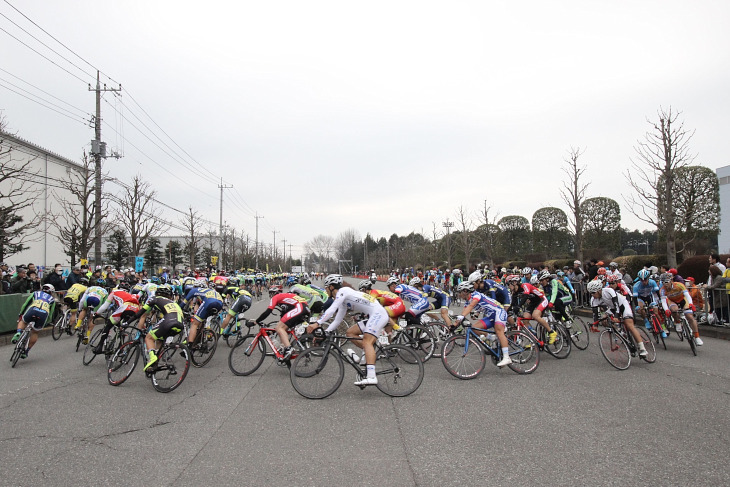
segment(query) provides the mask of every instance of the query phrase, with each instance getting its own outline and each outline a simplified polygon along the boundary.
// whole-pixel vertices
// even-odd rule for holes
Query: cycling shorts
[[[499,323],[504,326],[507,321],[507,312],[503,309],[493,309],[489,308],[491,309],[486,311],[484,316],[479,320],[484,326],[483,328],[486,329],[493,328],[495,323]]]
[[[366,333],[377,337],[380,335],[383,329],[389,322],[388,313],[383,313],[379,310],[370,315],[368,321],[361,325],[362,321],[358,323],[358,325],[363,333]]]
[[[280,321],[285,324],[288,328],[292,328],[305,321],[308,316],[309,316],[310,312],[307,306],[303,303],[299,302],[289,311],[281,317]]]
[[[541,298],[538,296],[534,296],[530,298],[529,297],[525,307],[525,312],[529,314],[536,310],[541,312],[548,307],[548,301],[545,297]]]
[[[670,311],[672,306],[673,305],[677,305],[678,309],[682,309],[684,313],[692,313],[692,311],[689,304],[686,299],[682,299],[681,301],[677,302],[669,301],[668,306],[669,304]]]
[[[429,300],[425,298],[418,301],[410,307],[409,312],[415,316],[417,316],[429,310],[431,306]]]
[[[247,310],[250,308],[252,302],[251,297],[244,294],[241,294],[234,303],[228,311],[228,315],[234,316]]]
[[[448,308],[449,307],[451,303],[451,297],[445,294],[438,294],[436,298],[436,300],[433,304],[433,308],[436,309],[441,309],[439,308],[444,307]]]
[[[74,297],[70,297],[66,296],[62,299],[64,299],[64,303],[68,306],[69,310],[73,311],[77,311],[78,307],[78,296]]]
[[[396,318],[402,315],[406,311],[405,304],[401,301],[385,307],[387,313],[389,317]]]
[[[127,320],[133,317],[139,310],[139,305],[135,303],[125,303],[118,307],[112,314],[109,318],[109,320],[113,325],[117,325],[123,320]]]
[[[32,325],[32,329],[36,331],[40,331],[43,327],[48,317],[48,312],[35,307],[31,306],[24,314],[22,318],[25,323],[29,325]]]
[[[194,317],[197,321],[202,322],[207,319],[207,318],[216,314],[221,310],[223,305],[221,301],[216,299],[206,299],[198,308]]]
[[[91,308],[95,310],[101,305],[101,301],[99,297],[93,295],[89,295],[85,300],[81,302],[81,308],[84,309]]]
[[[163,340],[170,336],[176,335],[182,331],[183,327],[182,323],[181,323],[175,319],[163,319],[151,327],[148,333],[154,340]]]

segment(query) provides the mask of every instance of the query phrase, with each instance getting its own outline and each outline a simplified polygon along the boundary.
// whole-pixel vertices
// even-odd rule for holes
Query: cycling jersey
[[[289,291],[293,292],[297,290],[296,294],[305,299],[307,305],[312,313],[319,314],[322,310],[324,300],[322,294],[317,290],[301,284],[294,284]]]
[[[440,289],[434,286],[428,285],[423,285],[423,291],[428,298],[435,298],[434,307],[436,309],[443,307],[448,308],[451,302],[451,299],[449,295]]]
[[[495,323],[501,323],[503,326],[507,321],[507,316],[506,312],[500,303],[477,291],[473,291],[470,296],[467,303],[467,306],[477,301],[475,305],[472,309],[472,312],[483,313],[483,317],[479,320],[484,324],[484,328],[489,328],[493,327]]]
[[[118,308],[127,303],[139,304],[137,296],[132,295],[124,290],[115,290],[110,293],[102,306],[98,309],[97,313],[102,314],[113,305],[115,309]]]
[[[92,286],[87,289],[84,294],[80,300],[80,309],[92,308],[95,312],[108,296],[108,292],[104,288],[97,286]]]
[[[240,293],[237,298],[233,305],[229,308],[228,313],[229,315],[234,316],[245,311],[249,309],[252,303],[252,296],[249,292],[244,290],[240,290]]]
[[[193,299],[200,300],[201,303],[196,312],[194,319],[201,322],[221,310],[223,306],[221,295],[213,289],[200,287],[190,289],[183,300],[184,307],[187,308]]]
[[[594,321],[598,321],[599,317],[599,308],[606,308],[607,314],[620,316],[624,318],[633,318],[633,314],[630,305],[625,297],[611,288],[605,287],[601,291],[601,296],[598,298],[591,296],[591,305],[593,312]]]
[[[156,340],[163,339],[178,333],[183,329],[182,320],[183,322],[183,314],[182,310],[178,304],[166,298],[159,296],[154,296],[148,300],[135,316],[137,318],[146,312],[153,311],[162,314],[162,319],[150,328],[148,334]]]
[[[389,291],[384,291],[376,289],[372,289],[369,294],[375,297],[379,304],[383,305],[390,318],[397,318],[407,311],[403,300],[395,294]]]
[[[348,310],[363,313],[370,316],[366,324],[360,327],[363,332],[377,337],[388,322],[388,314],[384,308],[379,304],[375,297],[367,293],[357,291],[347,287],[342,287],[337,292],[332,304],[318,321],[320,325],[335,316],[334,320],[330,324],[326,331],[330,332],[335,330],[343,320]]]
[[[87,287],[81,284],[77,283],[72,285],[70,289],[66,291],[64,298],[72,299],[74,302],[78,302],[80,297],[82,296],[85,291],[86,291]]]
[[[255,321],[259,323],[268,317],[275,308],[279,308],[281,313],[280,321],[285,324],[290,328],[295,326],[302,322],[310,313],[306,299],[292,293],[278,293],[272,297],[269,305],[265,311]]]
[[[505,306],[509,306],[511,303],[511,296],[508,288],[502,285],[491,279],[484,280],[485,288],[485,293],[492,299],[498,301],[501,305]]]
[[[663,284],[660,288],[660,294],[662,305],[665,310],[669,310],[670,305],[667,301],[671,301],[673,304],[682,305],[685,309],[690,307],[693,303],[692,299],[688,291],[684,285],[678,282],[671,282],[671,286],[668,291]]]
[[[36,291],[29,296],[21,308],[22,320],[27,324],[31,325],[33,329],[37,331],[42,329],[52,316],[55,305],[55,300],[52,295],[43,291]]]
[[[414,317],[419,315],[428,310],[430,306],[426,293],[423,292],[412,286],[404,284],[399,284],[394,288],[394,292],[405,301],[411,302],[411,308],[407,311]]]

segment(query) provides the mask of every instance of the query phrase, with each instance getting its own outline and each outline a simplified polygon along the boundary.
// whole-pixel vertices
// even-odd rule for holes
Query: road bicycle
[[[623,322],[618,322],[608,316],[604,316],[599,321],[602,326],[607,327],[599,334],[599,347],[604,358],[615,368],[621,370],[625,370],[630,366],[632,357],[636,357],[639,351],[632,334],[627,332]],[[635,326],[644,344],[648,354],[643,358],[640,354],[639,357],[649,363],[655,362],[656,358],[656,350],[652,341],[647,334],[643,327]]]
[[[356,373],[356,381],[367,377],[367,369],[346,352],[340,343],[359,338],[324,333],[320,327],[313,334],[323,340],[322,346],[309,348],[299,354],[292,364],[290,371],[290,379],[293,387],[302,396],[311,399],[322,399],[331,395],[340,387],[345,375],[344,363],[349,364]],[[397,344],[384,345],[378,341],[374,344],[376,355],[375,370],[378,381],[376,387],[385,394],[394,397],[403,397],[411,394],[420,387],[424,374],[424,366],[419,356],[409,347]],[[361,390],[367,386],[359,386]]]
[[[452,328],[447,325],[443,320],[435,318],[427,313],[421,314],[421,324],[427,327],[435,341],[433,357],[440,358],[443,344],[447,339],[453,335],[456,329],[459,334],[463,330],[460,325]],[[455,316],[450,315],[453,323],[455,320]]]
[[[649,311],[647,316],[651,327],[650,330],[653,336],[656,343],[658,344],[660,340],[665,350],[667,349],[667,347],[664,336],[667,330],[666,329],[663,318],[660,314],[657,306],[652,306]]]
[[[247,376],[258,370],[267,355],[275,356],[277,365],[291,367],[291,362],[299,353],[307,347],[306,338],[303,342],[298,338],[294,329],[288,329],[287,331],[291,346],[295,349],[290,359],[284,359],[283,348],[275,328],[271,325],[275,323],[263,324],[257,333],[251,333],[251,328],[257,323],[249,320],[244,322],[249,333],[239,338],[231,349],[228,358],[228,365],[233,374],[239,376]],[[301,324],[297,327],[302,327],[307,325]]]
[[[698,355],[697,354],[697,348],[693,334],[692,330],[686,317],[684,313],[674,312],[672,317],[676,317],[679,313],[679,318],[681,326],[681,331],[677,329],[676,321],[671,321],[674,325],[674,329],[680,341],[687,341],[689,345],[694,356]]]
[[[22,354],[24,354],[28,346],[31,334],[32,324],[28,323],[22,331],[19,339],[16,343],[14,347],[13,351],[11,355],[10,362],[12,363],[11,367],[14,368]]]
[[[563,325],[556,322],[552,317],[550,313],[546,313],[545,318],[551,325],[552,329],[558,332],[555,342],[550,345],[547,330],[538,324],[534,329],[529,323],[531,321],[518,316],[515,317],[515,329],[527,335],[536,343],[540,350],[544,350],[556,358],[561,359],[565,359],[570,353],[571,345],[572,341],[567,330]]]
[[[406,320],[402,318],[399,322],[397,327],[394,326],[392,335],[389,341],[393,344],[398,344],[409,347],[417,354],[424,363],[430,359],[434,354],[436,345],[436,341],[429,328],[420,324],[407,324]]]
[[[129,338],[121,326],[113,326],[105,338],[102,346],[103,354],[108,362],[109,359]],[[104,330],[105,325],[100,325],[100,327],[92,334],[88,343],[85,348],[82,361],[84,365],[89,365],[95,358],[97,354],[93,352],[99,343]]]
[[[78,352],[81,345],[86,335],[88,329],[91,312],[92,311],[88,310],[82,322],[82,326],[77,330],[76,329],[77,335],[77,340],[76,347],[75,351]]]
[[[186,343],[191,355],[191,361],[194,367],[199,368],[210,362],[217,348],[218,340],[218,334],[208,326],[208,320],[198,327],[198,331],[193,342]],[[191,313],[185,312],[183,322],[185,330],[174,339],[179,343],[182,343],[183,339],[187,340],[189,336],[191,321]]]
[[[502,350],[495,334],[492,342],[489,336],[491,332],[484,331],[479,333],[473,329],[472,324],[464,318],[461,323],[464,332],[452,336],[444,342],[441,358],[443,364],[447,371],[453,376],[463,380],[473,379],[479,376],[486,366],[486,356],[489,355],[495,365],[502,359]],[[519,374],[529,374],[535,371],[539,365],[539,348],[537,344],[529,335],[517,330],[506,330],[509,352],[512,363],[507,365],[510,369]]]
[[[588,348],[590,340],[590,333],[588,323],[586,319],[573,314],[571,307],[566,307],[566,314],[570,320],[561,322],[564,324],[573,345],[580,350],[585,350]]]
[[[59,340],[64,333],[68,336],[73,336],[73,325],[70,320],[71,311],[66,304],[64,304],[61,312],[54,322],[52,329],[52,337],[54,341]]]
[[[155,390],[164,393],[170,392],[179,387],[187,375],[191,361],[191,354],[187,346],[174,340],[174,337],[168,337],[163,344],[158,352],[158,361],[145,371],[145,375],[150,379]],[[133,372],[141,356],[146,358],[149,354],[145,343],[146,331],[131,325],[127,325],[122,328],[126,333],[136,337],[125,343],[113,354],[108,363],[108,380],[111,385],[118,386],[124,383]]]

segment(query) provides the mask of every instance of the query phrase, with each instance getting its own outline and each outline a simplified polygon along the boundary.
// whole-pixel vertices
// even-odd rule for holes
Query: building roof
[[[56,153],[15,135],[0,130],[0,137],[7,139],[17,144],[25,146],[45,155],[52,156],[57,161],[75,169],[83,169],[82,165]]]

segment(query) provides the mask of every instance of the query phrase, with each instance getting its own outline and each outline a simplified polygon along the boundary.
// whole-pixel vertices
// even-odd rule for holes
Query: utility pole
[[[111,92],[121,91],[121,83],[118,89],[107,88],[105,83],[101,89],[100,80],[100,74],[97,69],[97,77],[96,88],[92,89],[91,85],[87,86],[89,91],[95,91],[96,104],[95,127],[95,139],[91,141],[92,147],[92,153],[95,163],[95,193],[94,210],[95,214],[94,233],[94,259],[95,265],[101,265],[102,261],[101,238],[101,220],[102,206],[101,202],[102,188],[102,177],[101,173],[102,167],[101,159],[106,157],[106,144],[101,141],[101,91],[113,91]],[[85,259],[89,256],[81,256]]]
[[[274,236],[273,251],[273,258],[275,262],[276,260],[276,234],[277,232],[274,228],[272,231]]]
[[[218,263],[217,268],[221,270],[222,264],[222,259],[223,237],[223,190],[233,188],[233,185],[224,185],[222,177],[221,178],[221,184],[217,187],[220,188],[220,211],[219,234],[219,242]]]
[[[285,268],[286,266],[286,240],[287,239],[283,238],[283,256],[282,260],[284,263]]]
[[[289,245],[289,258],[291,262],[292,256],[292,246],[294,245],[290,244]],[[291,264],[290,267],[291,269]]]
[[[265,217],[261,216],[260,216],[256,213],[255,217],[256,221],[256,228],[255,249],[255,267],[257,272],[259,269],[259,264],[258,243],[258,220]]]
[[[447,268],[451,268],[451,256],[450,233],[450,229],[453,227],[454,223],[449,221],[447,217],[447,219],[444,223],[443,221],[441,225],[447,229]]]

